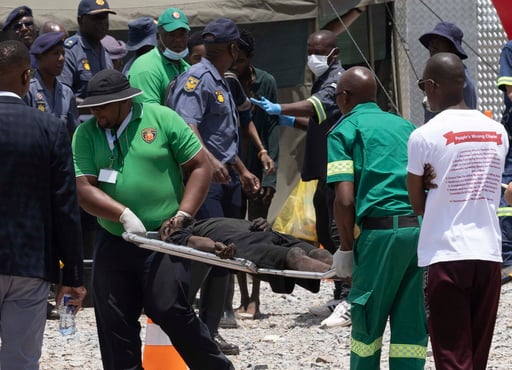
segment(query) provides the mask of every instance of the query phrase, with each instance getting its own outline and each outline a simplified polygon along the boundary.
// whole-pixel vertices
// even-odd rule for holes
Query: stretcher
[[[290,270],[281,270],[275,269],[259,268],[252,262],[248,260],[240,258],[222,259],[211,253],[198,250],[185,246],[177,245],[160,240],[158,232],[148,232],[144,235],[125,232],[121,236],[127,241],[133,243],[142,248],[164,253],[225,268],[252,274],[258,274],[275,275],[294,278],[307,279],[331,279],[336,277],[335,268],[323,273],[317,272]]]

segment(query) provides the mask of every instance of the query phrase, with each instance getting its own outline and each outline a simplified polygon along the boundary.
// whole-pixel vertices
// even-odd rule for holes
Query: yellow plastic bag
[[[316,219],[313,201],[313,197],[317,184],[317,180],[305,182],[300,180],[287,199],[276,218],[273,225],[274,230],[282,233],[291,235],[300,239],[311,241],[317,241],[316,228]]]

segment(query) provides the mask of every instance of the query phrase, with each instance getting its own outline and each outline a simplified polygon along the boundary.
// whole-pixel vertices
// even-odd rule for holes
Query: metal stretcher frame
[[[274,275],[304,279],[330,279],[336,277],[335,268],[323,273],[317,272],[290,270],[284,270],[259,268],[252,262],[248,260],[239,258],[227,259],[222,259],[211,253],[198,250],[189,247],[177,245],[160,240],[158,232],[147,232],[145,236],[132,233],[125,232],[121,235],[125,240],[133,243],[142,248],[164,253],[184,258],[209,264],[252,274],[259,274]]]

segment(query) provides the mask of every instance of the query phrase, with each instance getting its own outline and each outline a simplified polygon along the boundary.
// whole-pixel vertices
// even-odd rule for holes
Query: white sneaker
[[[341,302],[341,300],[339,300],[333,299],[322,305],[310,307],[309,310],[310,313],[316,315],[316,316],[327,317],[333,313],[335,309]]]
[[[321,322],[321,327],[330,327],[343,326],[347,326],[351,325],[351,315],[350,311],[351,305],[344,299],[334,310],[332,314],[327,318]]]

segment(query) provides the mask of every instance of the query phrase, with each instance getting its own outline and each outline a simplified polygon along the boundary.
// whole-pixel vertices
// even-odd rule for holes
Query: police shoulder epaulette
[[[78,41],[79,39],[77,35],[74,35],[68,38],[64,41],[64,45],[66,48],[70,48],[74,46]]]

